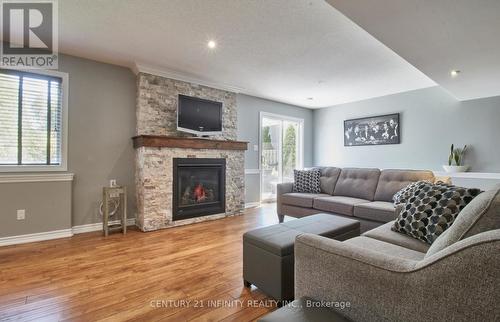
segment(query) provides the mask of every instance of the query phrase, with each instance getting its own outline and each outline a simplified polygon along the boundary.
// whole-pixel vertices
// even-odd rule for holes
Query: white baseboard
[[[102,222],[98,223],[95,223],[83,225],[73,226],[72,228],[73,234],[78,234],[97,231],[102,230],[103,226]],[[135,224],[135,218],[128,218],[127,221],[127,226],[134,226]],[[117,224],[121,224],[119,220],[115,220],[108,223],[113,225]]]
[[[260,206],[260,202],[248,202],[250,203],[245,203],[245,209],[250,208],[258,207]]]
[[[61,238],[71,237],[75,234],[77,234],[102,230],[102,223],[92,223],[94,224],[81,225],[72,227],[72,228],[60,230],[45,232],[31,234],[12,236],[4,237],[0,237],[0,247],[4,246],[20,244],[43,241]],[[135,218],[127,218],[127,226],[135,226]],[[119,224],[120,220],[110,221],[110,224]]]
[[[19,244],[35,242],[56,239],[60,238],[64,238],[73,236],[73,232],[72,229],[65,229],[53,231],[22,235],[5,237],[0,238],[0,246],[5,246]]]

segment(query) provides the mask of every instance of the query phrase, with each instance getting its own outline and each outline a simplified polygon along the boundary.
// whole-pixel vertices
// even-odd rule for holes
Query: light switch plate
[[[258,152],[259,150],[259,146],[258,145],[254,145],[253,148],[255,152]]]
[[[25,220],[25,211],[24,209],[21,209],[17,210],[17,220]]]

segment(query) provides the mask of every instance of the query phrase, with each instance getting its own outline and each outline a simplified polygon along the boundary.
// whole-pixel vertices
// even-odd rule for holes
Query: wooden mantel
[[[179,137],[166,136],[148,135],[141,135],[132,137],[134,148],[147,147],[170,148],[204,149],[233,150],[247,150],[248,142],[238,141],[231,141],[207,139],[201,138]]]

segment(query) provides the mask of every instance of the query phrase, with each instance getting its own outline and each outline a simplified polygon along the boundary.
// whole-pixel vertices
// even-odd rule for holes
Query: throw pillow
[[[418,182],[413,182],[409,184],[405,187],[397,192],[393,197],[394,204],[397,205],[406,202],[408,198],[413,192],[417,187],[423,183],[428,182],[426,181],[416,181]]]
[[[312,193],[320,193],[321,191],[320,184],[321,170],[317,169],[313,169],[309,170],[294,170],[294,177],[293,192]]]
[[[453,225],[436,240],[428,250],[425,257],[429,257],[438,252],[459,241],[483,232],[491,230],[500,229],[500,184],[492,189],[482,193],[467,205],[456,219]]]
[[[414,187],[404,203],[401,203],[402,207],[397,218],[392,227],[392,230],[403,233],[427,243],[432,244],[446,229],[450,227],[463,208],[481,192],[479,189],[467,188],[459,187],[442,183],[421,182]]]

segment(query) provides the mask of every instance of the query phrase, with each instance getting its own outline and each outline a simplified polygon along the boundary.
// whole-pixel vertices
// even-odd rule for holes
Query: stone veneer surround
[[[138,92],[136,116],[137,119],[136,130],[137,135],[162,135],[184,137],[189,137],[193,135],[177,131],[177,103],[179,94],[207,99],[223,103],[223,131],[222,135],[211,136],[211,139],[237,140],[237,125],[236,94],[231,92],[221,90],[144,73],[139,73],[137,77]]]
[[[215,219],[241,214],[244,208],[244,150],[192,149],[172,148],[140,147],[136,149],[136,167],[135,172],[138,214],[137,219],[137,224],[142,231],[149,231],[186,224]],[[177,109],[177,102],[178,94],[183,94],[223,102],[223,131],[222,135],[210,138],[224,140],[236,140],[236,94],[225,91],[139,72],[137,81],[138,87],[137,112],[137,135],[154,135],[187,136],[191,135],[176,131]],[[188,157],[205,158],[226,158],[226,213],[218,214],[176,221],[172,221],[173,173],[173,158],[190,158]]]
[[[139,181],[136,188],[138,196],[137,204],[139,209],[138,226],[144,231],[154,230],[168,227],[220,218],[227,216],[240,214],[244,207],[244,171],[241,166],[244,161],[244,151],[184,149],[174,148],[152,148],[142,147],[137,150],[137,163],[136,175]],[[176,221],[172,221],[173,173],[173,158],[187,158],[195,156],[201,158],[226,158],[226,213],[206,216]]]

